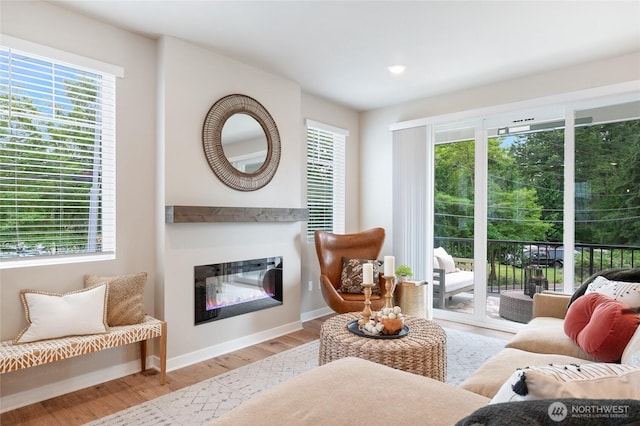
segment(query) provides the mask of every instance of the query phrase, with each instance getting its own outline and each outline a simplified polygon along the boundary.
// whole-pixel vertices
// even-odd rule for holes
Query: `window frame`
[[[306,135],[306,170],[305,174],[306,180],[306,204],[309,211],[309,216],[306,233],[307,241],[314,241],[314,230],[322,230],[335,233],[345,233],[346,211],[346,138],[350,135],[348,130],[312,120],[306,119],[306,126],[307,130]],[[334,174],[331,181],[332,195],[332,201],[324,205],[331,205],[332,221],[332,226],[314,226],[314,210],[310,205],[310,200],[309,191],[310,185],[309,164],[310,146],[310,130],[321,132],[326,136],[331,136],[331,143],[332,169],[338,173]],[[323,182],[328,186],[328,181]],[[315,220],[319,223],[323,220]]]
[[[0,45],[3,50],[8,50],[41,61],[102,76],[101,93],[104,97],[100,102],[101,123],[99,129],[101,133],[100,142],[101,157],[100,172],[100,185],[99,194],[101,201],[100,211],[101,229],[101,246],[97,251],[91,252],[66,253],[58,254],[54,253],[40,254],[33,256],[0,258],[0,270],[13,268],[62,264],[115,259],[116,255],[116,192],[116,165],[115,161],[116,137],[116,94],[117,78],[124,78],[124,71],[122,67],[110,64],[28,41],[0,34]]]

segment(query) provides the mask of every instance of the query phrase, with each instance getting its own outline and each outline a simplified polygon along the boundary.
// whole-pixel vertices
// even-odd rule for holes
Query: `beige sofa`
[[[491,424],[513,424],[514,414],[513,402],[489,406],[491,399],[518,368],[552,364],[560,365],[592,363],[592,359],[564,334],[563,322],[570,296],[555,294],[536,294],[534,298],[533,319],[507,343],[506,347],[483,365],[458,387],[356,358],[343,358],[302,374],[255,397],[213,422],[222,425],[252,424],[341,425],[406,424],[453,425],[473,413],[477,416],[486,411],[492,420],[497,413],[486,409],[500,406],[506,419],[505,423],[495,422]],[[548,406],[538,407],[536,414],[528,412],[530,405],[520,406],[516,409],[526,412],[524,417],[540,415],[546,420]],[[634,410],[640,414],[640,401],[624,400]],[[467,419],[471,425],[479,420]]]
[[[533,309],[533,319],[506,344],[505,348],[485,363],[459,386],[462,388],[490,398],[494,396],[503,384],[513,373],[518,368],[554,364],[560,365],[589,363],[594,362],[593,358],[587,354],[564,333],[563,322],[571,295],[549,293],[534,294]]]

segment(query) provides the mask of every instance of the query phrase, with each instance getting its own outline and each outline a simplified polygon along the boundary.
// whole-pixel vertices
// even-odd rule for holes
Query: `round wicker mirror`
[[[281,145],[279,133],[275,122],[266,109],[256,100],[248,96],[237,94],[232,94],[222,98],[213,105],[206,116],[203,127],[203,146],[206,158],[211,168],[218,178],[229,187],[242,191],[252,191],[261,188],[270,182],[276,171],[280,161]],[[262,164],[253,172],[244,172],[241,167],[236,167],[224,153],[222,131],[228,119],[237,114],[244,114],[250,116],[262,127],[266,140],[266,155]]]

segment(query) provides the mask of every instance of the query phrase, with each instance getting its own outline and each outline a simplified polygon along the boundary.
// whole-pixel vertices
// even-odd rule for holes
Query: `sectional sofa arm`
[[[550,292],[544,292],[535,294],[534,293],[533,304],[533,318],[540,317],[552,317],[562,319],[565,317],[571,296],[570,294]]]

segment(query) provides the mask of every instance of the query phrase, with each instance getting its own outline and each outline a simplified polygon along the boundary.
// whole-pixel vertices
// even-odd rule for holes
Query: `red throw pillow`
[[[638,327],[640,320],[640,316],[628,306],[604,294],[593,292],[580,297],[569,306],[564,322],[564,332],[587,353],[598,360],[605,362],[614,362],[619,361],[625,348]]]

